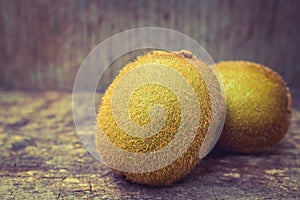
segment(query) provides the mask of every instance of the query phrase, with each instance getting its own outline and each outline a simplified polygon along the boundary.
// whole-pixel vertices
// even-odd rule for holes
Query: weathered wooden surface
[[[221,60],[238,59],[255,61],[268,66],[280,73],[289,84],[294,85],[299,84],[300,68],[300,58],[298,54],[300,50],[300,39],[299,35],[300,29],[300,0],[190,0],[186,1],[170,0],[134,0],[130,1],[114,0],[63,0],[28,0],[24,1],[16,0],[0,0],[0,88],[16,89],[53,89],[68,90],[72,88],[75,76],[80,64],[87,55],[98,43],[119,32],[138,27],[153,26],[173,29],[186,34],[202,44],[216,62]],[[104,91],[105,87],[118,70],[117,66],[106,73],[103,86],[99,89]],[[123,46],[129,41],[124,40]]]
[[[67,93],[48,92],[38,93],[8,92],[0,91],[0,199],[72,199],[87,198],[110,199],[285,199],[300,198],[300,108],[294,107],[291,127],[288,134],[280,144],[264,154],[256,155],[238,155],[213,152],[199,164],[193,172],[182,180],[172,186],[164,188],[154,188],[133,184],[113,174],[111,170],[94,159],[83,146],[75,130],[72,117],[71,102],[71,95]],[[294,106],[299,105],[299,99],[294,96]]]

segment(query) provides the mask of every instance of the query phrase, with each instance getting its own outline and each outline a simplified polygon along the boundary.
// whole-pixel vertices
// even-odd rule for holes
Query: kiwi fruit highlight
[[[291,96],[287,86],[280,76],[269,68],[252,62],[238,61],[227,61],[216,64],[222,78],[224,84],[226,97],[226,117],[224,126],[218,142],[217,147],[224,150],[240,153],[257,153],[262,152],[275,145],[284,137],[287,132],[290,123],[291,113]]]
[[[210,123],[211,115],[211,101],[208,89],[202,76],[188,60],[195,61],[200,69],[210,68],[199,60],[191,53],[187,51],[174,52],[160,51],[156,50],[141,56],[126,65],[108,88],[105,93],[98,111],[96,130],[96,144],[101,155],[107,163],[113,162],[117,155],[114,155],[109,148],[105,147],[104,141],[99,131],[100,127],[105,136],[117,147],[126,151],[136,153],[149,153],[157,151],[167,145],[173,140],[180,125],[181,119],[181,109],[177,98],[172,91],[162,85],[154,83],[149,83],[137,88],[131,95],[128,107],[131,119],[136,124],[142,127],[147,125],[151,120],[149,116],[150,109],[153,105],[158,104],[164,107],[166,114],[166,121],[163,127],[158,133],[147,138],[139,137],[135,137],[119,128],[115,120],[111,103],[114,90],[122,78],[128,73],[141,65],[150,64],[159,64],[170,68],[174,70],[187,81],[194,91],[199,107],[199,111],[201,118],[199,121],[196,134],[188,149],[182,155],[169,165],[157,170],[144,172],[128,172],[113,168],[115,173],[125,176],[127,179],[136,183],[154,186],[164,186],[169,185],[180,179],[191,171],[199,161],[199,151],[206,135]],[[128,92],[124,85],[124,93]],[[118,158],[121,162],[123,162],[122,158]],[[135,167],[133,162],[131,167]],[[164,160],[163,156],[160,160]]]

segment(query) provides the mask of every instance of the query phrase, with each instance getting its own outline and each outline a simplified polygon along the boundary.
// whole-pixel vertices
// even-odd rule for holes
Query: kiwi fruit
[[[240,153],[260,153],[277,144],[286,134],[290,123],[291,115],[291,96],[288,88],[286,84],[280,76],[269,68],[256,63],[243,61],[226,61],[216,64],[219,71],[223,81],[226,97],[226,117],[223,129],[217,145],[219,149]]]
[[[207,133],[212,115],[211,110],[212,105],[208,88],[201,74],[196,70],[195,65],[199,68],[207,70],[209,67],[198,59],[190,52],[184,50],[179,52],[171,52],[156,50],[138,57],[133,61],[124,66],[118,75],[107,89],[102,99],[101,105],[98,110],[96,126],[96,145],[101,158],[109,166],[118,174],[122,175],[132,182],[153,186],[164,186],[169,185],[180,179],[191,171],[200,160],[199,151]],[[116,147],[124,151],[133,153],[133,155],[144,154],[148,153],[150,155],[158,151],[168,145],[175,137],[178,130],[182,123],[182,110],[181,105],[176,95],[167,87],[161,84],[150,82],[139,87],[134,90],[131,95],[128,104],[128,110],[131,120],[140,127],[144,127],[151,122],[151,108],[155,105],[160,104],[165,110],[166,116],[165,123],[157,133],[148,137],[139,137],[140,132],[136,130],[131,133],[124,131],[130,125],[124,122],[121,129],[116,121],[116,117],[113,113],[112,102],[114,98],[118,98],[115,102],[122,101],[122,96],[130,92],[126,85],[120,85],[121,79],[142,65],[147,65],[152,64],[162,65],[173,70],[186,80],[194,92],[197,105],[190,105],[200,114],[201,118],[193,116],[189,116],[189,121],[197,120],[196,133],[187,149],[177,158],[172,162],[161,168],[153,170],[143,171],[140,170],[141,166],[152,164],[146,161],[141,164],[127,159],[117,154],[107,143],[106,137]],[[179,139],[183,142],[173,147],[173,152],[177,151],[188,136],[190,132],[186,132],[184,137]],[[163,162],[170,155],[162,153],[157,159],[157,162]],[[122,89],[119,96],[114,97],[114,92],[118,87]],[[114,167],[115,162],[119,164],[122,168]],[[192,103],[187,94],[186,101]],[[160,73],[161,68],[158,68],[158,76]],[[174,84],[177,84],[176,79],[174,79]],[[119,115],[123,114],[120,110]],[[156,161],[151,163],[155,165]],[[163,79],[168,77],[160,77]],[[188,113],[192,112],[191,109]]]

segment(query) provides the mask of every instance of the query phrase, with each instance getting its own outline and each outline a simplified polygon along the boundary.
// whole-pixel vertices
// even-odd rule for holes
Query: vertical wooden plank
[[[300,38],[298,37],[300,29],[299,17],[300,2],[296,0],[246,0],[242,1],[236,0],[189,0],[185,1],[169,0],[140,1],[135,0],[127,2],[116,0],[107,1],[103,0],[74,1],[70,0],[59,1],[33,0],[26,1],[10,0],[0,0],[0,53],[0,88],[13,89],[52,89],[71,90],[76,73],[82,61],[92,48],[105,39],[118,32],[137,27],[148,26],[159,26],[173,29],[184,33],[194,38],[203,45],[216,61],[234,59],[243,59],[256,61],[269,66],[280,73],[289,84],[300,85],[300,57],[296,55],[300,48]],[[119,69],[110,68],[103,80],[106,84],[113,78]]]

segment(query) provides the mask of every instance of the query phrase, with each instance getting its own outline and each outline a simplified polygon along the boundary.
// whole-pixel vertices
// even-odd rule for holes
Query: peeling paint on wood
[[[8,92],[0,91],[0,199],[90,199],[94,198],[101,199],[242,199],[277,199],[300,198],[299,192],[300,188],[300,108],[293,108],[292,124],[288,134],[281,143],[266,153],[255,155],[243,155],[229,154],[215,151],[202,161],[192,173],[177,183],[169,187],[161,188],[155,188],[139,185],[129,182],[114,174],[111,170],[94,159],[82,145],[73,125],[71,102],[71,94],[58,92],[27,93],[21,92]]]

